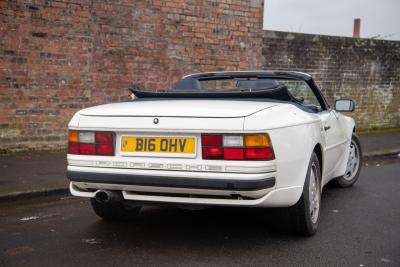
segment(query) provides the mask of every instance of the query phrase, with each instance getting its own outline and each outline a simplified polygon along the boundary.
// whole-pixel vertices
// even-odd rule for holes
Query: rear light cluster
[[[110,156],[114,156],[114,136],[113,132],[102,132],[86,131],[82,131],[70,130],[68,140],[68,153],[71,154],[94,155]]]
[[[206,134],[202,134],[202,155],[203,159],[207,159],[240,160],[271,160],[275,159],[274,153],[270,139],[267,134],[254,134],[232,135]]]

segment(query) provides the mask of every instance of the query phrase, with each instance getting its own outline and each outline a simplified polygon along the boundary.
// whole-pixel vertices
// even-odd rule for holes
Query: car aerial
[[[142,205],[169,204],[185,208],[202,208],[212,206],[267,207],[280,207],[290,215],[290,223],[299,234],[312,235],[317,231],[320,214],[322,188],[331,180],[342,187],[352,186],[357,180],[362,166],[361,146],[355,133],[356,127],[353,119],[338,112],[354,111],[355,105],[352,100],[341,99],[335,102],[335,110],[330,107],[310,75],[298,72],[282,71],[230,71],[192,74],[179,79],[174,89],[166,90],[156,90],[142,89],[137,86],[130,88],[133,100],[127,102],[107,104],[88,108],[78,111],[69,122],[67,176],[70,181],[70,190],[73,196],[90,198],[95,213],[106,220],[133,220],[139,213]]]

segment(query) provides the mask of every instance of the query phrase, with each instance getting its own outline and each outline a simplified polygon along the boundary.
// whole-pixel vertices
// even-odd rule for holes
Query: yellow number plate
[[[123,136],[121,139],[121,152],[136,152],[159,153],[180,153],[191,154],[195,153],[195,137],[184,137],[180,138],[176,137],[157,137]]]

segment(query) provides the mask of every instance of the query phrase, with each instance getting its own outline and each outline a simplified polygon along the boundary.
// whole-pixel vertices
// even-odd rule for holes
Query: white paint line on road
[[[20,219],[20,221],[24,221],[35,220],[39,218],[39,216],[32,216],[28,217],[25,217]]]
[[[93,244],[98,244],[102,243],[94,238],[89,238],[87,239],[82,239],[83,244],[84,243],[87,243],[92,245]]]

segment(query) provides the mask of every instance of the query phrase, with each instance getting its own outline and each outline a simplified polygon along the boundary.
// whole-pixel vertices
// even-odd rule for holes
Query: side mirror
[[[335,103],[335,110],[341,112],[353,112],[355,109],[355,104],[353,100],[343,99],[341,100],[336,100]]]

